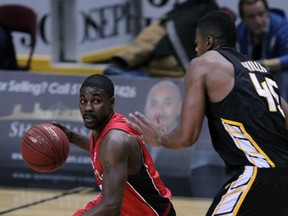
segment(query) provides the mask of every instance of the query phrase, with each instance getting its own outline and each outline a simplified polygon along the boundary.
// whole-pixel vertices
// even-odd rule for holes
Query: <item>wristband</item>
[[[269,69],[268,60],[263,60],[263,66],[267,68],[268,69]]]

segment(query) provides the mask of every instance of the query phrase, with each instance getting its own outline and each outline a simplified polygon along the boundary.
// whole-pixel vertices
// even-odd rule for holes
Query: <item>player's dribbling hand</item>
[[[151,145],[152,146],[160,146],[159,141],[158,143],[160,135],[167,132],[164,126],[160,124],[160,118],[161,117],[157,118],[157,123],[154,123],[142,114],[138,112],[133,113],[135,114],[131,113],[129,115],[129,119],[126,120],[126,123],[134,129],[141,133],[143,135],[129,135],[129,136],[143,141],[147,144]]]
[[[58,123],[59,122],[52,121],[52,124],[58,127],[65,133],[69,140],[70,142],[71,140],[70,139],[73,132],[62,124]]]

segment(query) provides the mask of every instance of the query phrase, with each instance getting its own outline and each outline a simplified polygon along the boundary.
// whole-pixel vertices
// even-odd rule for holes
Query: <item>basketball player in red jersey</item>
[[[165,132],[160,124],[154,123],[140,113],[129,114],[129,125],[141,132],[143,136],[134,136],[138,139],[142,140],[151,145],[177,149],[193,145],[198,138],[205,114],[207,118],[211,137],[214,148],[229,167],[235,170],[235,174],[219,191],[206,215],[220,216],[281,216],[288,215],[288,130],[288,105],[280,96],[278,88],[272,74],[258,62],[251,59],[235,51],[236,35],[235,24],[225,12],[215,11],[204,16],[198,23],[196,34],[196,50],[199,56],[191,61],[184,80],[185,88],[185,95],[182,107],[180,122],[172,132]]]
[[[97,74],[88,77],[83,83],[80,89],[80,94],[79,107],[85,126],[92,131],[90,139],[72,131],[58,123],[53,123],[64,131],[69,138],[69,141],[84,150],[89,151],[97,183],[101,191],[96,199],[88,203],[86,207],[75,212],[74,216],[83,215],[83,216],[102,215],[110,216],[115,215],[128,216],[155,216],[157,215],[170,216],[176,215],[175,211],[171,202],[171,191],[165,187],[159,176],[159,174],[155,169],[154,164],[143,142],[128,137],[127,134],[140,134],[126,124],[125,117],[118,113],[114,112],[114,86],[111,80],[103,75]]]

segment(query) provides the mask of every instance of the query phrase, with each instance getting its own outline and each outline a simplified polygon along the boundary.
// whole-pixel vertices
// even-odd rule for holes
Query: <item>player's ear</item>
[[[214,45],[215,41],[214,37],[213,37],[210,35],[208,35],[207,40],[207,46],[208,50],[214,49]]]
[[[115,102],[115,96],[111,97],[110,100],[111,108],[114,108]]]

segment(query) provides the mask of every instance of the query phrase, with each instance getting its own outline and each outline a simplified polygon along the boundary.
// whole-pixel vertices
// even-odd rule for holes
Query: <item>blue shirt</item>
[[[269,28],[267,33],[266,33],[262,47],[262,59],[280,58],[281,65],[283,70],[288,70],[288,22],[286,18],[275,13],[269,12]],[[247,28],[246,24],[242,22],[237,26],[237,45],[240,52],[245,55],[252,57],[252,53],[253,47],[250,35]]]

